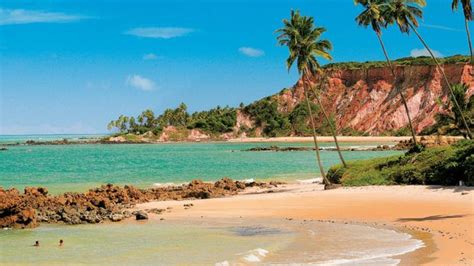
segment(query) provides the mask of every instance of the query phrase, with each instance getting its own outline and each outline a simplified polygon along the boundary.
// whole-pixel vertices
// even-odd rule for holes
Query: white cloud
[[[421,26],[426,28],[430,28],[442,30],[448,31],[463,32],[464,30],[453,28],[441,25],[432,24],[428,24],[422,23]]]
[[[410,55],[412,57],[429,56],[430,56],[429,52],[424,48],[420,49],[415,49],[411,50]],[[435,57],[443,57],[443,54],[442,54],[438,51],[431,49]]]
[[[155,89],[156,87],[154,81],[136,74],[132,75],[129,75],[126,80],[126,85],[145,91],[150,91]]]
[[[154,60],[158,59],[158,56],[156,54],[152,53],[148,53],[148,54],[143,55],[143,60]]]
[[[194,29],[187,28],[173,27],[150,27],[146,28],[134,28],[124,33],[126,34],[141,37],[148,38],[169,39],[184,36],[194,31]]]
[[[6,9],[0,8],[0,25],[26,24],[35,23],[59,23],[72,22],[80,20],[86,17],[75,15],[70,15],[58,12],[50,12],[34,10],[14,9]]]
[[[263,50],[258,49],[250,47],[240,47],[238,50],[240,53],[245,55],[249,57],[259,57],[264,55],[265,54]]]

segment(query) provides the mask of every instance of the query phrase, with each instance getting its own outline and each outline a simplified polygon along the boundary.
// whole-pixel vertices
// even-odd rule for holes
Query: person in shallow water
[[[35,241],[35,244],[32,246],[39,247],[39,241]]]
[[[59,246],[62,247],[64,242],[61,238],[59,241]]]

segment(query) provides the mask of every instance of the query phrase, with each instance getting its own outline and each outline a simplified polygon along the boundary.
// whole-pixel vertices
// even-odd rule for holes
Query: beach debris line
[[[23,193],[14,188],[6,189],[0,188],[0,228],[30,228],[35,227],[42,223],[56,223],[73,224],[100,223],[104,221],[117,222],[133,216],[138,220],[146,219],[148,213],[159,214],[170,210],[154,209],[146,210],[142,213],[129,211],[137,204],[152,201],[199,199],[213,198],[234,195],[248,188],[270,189],[277,186],[283,182],[250,182],[234,181],[229,178],[223,178],[213,183],[194,180],[186,184],[164,187],[141,189],[128,185],[122,187],[111,184],[104,185],[100,187],[91,189],[85,193],[75,193],[69,192],[56,196],[48,194],[48,189],[41,187],[26,187]],[[186,204],[187,209],[194,204]]]

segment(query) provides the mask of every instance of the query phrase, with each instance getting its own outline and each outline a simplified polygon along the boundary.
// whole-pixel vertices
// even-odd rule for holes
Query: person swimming
[[[35,244],[32,246],[39,247],[40,246],[39,241],[35,241]]]
[[[59,241],[59,246],[62,247],[64,242],[61,238]]]

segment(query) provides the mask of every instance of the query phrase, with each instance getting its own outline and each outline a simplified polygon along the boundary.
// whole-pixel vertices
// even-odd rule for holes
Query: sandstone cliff
[[[394,81],[389,68],[379,67],[381,68],[355,69],[328,69],[329,82],[322,91],[321,95],[323,104],[329,112],[334,113],[338,130],[347,128],[375,135],[400,129],[407,126],[408,122],[401,100],[393,85]],[[426,65],[422,66],[397,66],[396,72],[399,79],[397,85],[401,87],[403,92],[406,96],[411,115],[417,132],[421,131],[435,122],[434,118],[436,113],[447,111],[447,106],[449,91],[442,79],[442,75],[435,66]],[[474,83],[472,66],[464,64],[446,64],[444,68],[451,84],[460,83],[469,84],[468,97],[474,93]],[[300,81],[292,88],[271,97],[278,101],[278,108],[280,112],[289,113],[304,99],[303,89]]]

